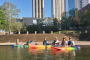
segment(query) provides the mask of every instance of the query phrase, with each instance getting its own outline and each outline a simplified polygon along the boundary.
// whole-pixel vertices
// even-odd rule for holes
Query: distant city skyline
[[[68,0],[68,13],[69,11],[69,10],[74,9],[75,9],[75,0]],[[71,2],[73,3],[70,3]]]
[[[44,0],[32,0],[32,14],[33,18],[44,18]]]
[[[10,2],[16,6],[17,6],[18,10],[19,8],[21,12],[19,13],[19,17],[33,17],[32,14],[33,13],[32,10],[32,0],[1,0],[0,3],[0,5],[3,5],[5,1],[6,1]],[[47,17],[51,17],[51,0],[44,0],[44,18]]]
[[[84,7],[88,4],[90,3],[90,0],[75,0],[75,8],[77,8],[79,10]]]
[[[32,10],[32,0],[1,0],[0,3],[0,5],[3,5],[5,1],[6,1],[10,2],[16,6],[17,6],[18,10],[19,8],[21,12],[19,13],[19,17],[33,17],[32,14],[33,13]],[[51,17],[51,0],[44,0],[44,18],[47,17]],[[66,11],[67,13],[69,9],[68,6],[68,0],[66,0]],[[89,1],[90,4],[90,0],[86,0]],[[69,1],[69,3],[70,3],[70,2]]]
[[[65,0],[51,0],[51,12],[52,18],[56,18],[60,21],[62,17],[62,14],[67,10],[65,8],[67,7],[65,6],[66,4]]]

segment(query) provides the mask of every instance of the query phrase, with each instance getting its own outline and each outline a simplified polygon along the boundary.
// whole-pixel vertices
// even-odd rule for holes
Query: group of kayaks
[[[78,45],[74,47],[59,47],[61,46],[56,47],[51,45],[35,45],[29,44],[27,45],[11,45],[13,49],[14,48],[23,48],[36,49],[46,49],[59,50],[80,50],[80,46]]]

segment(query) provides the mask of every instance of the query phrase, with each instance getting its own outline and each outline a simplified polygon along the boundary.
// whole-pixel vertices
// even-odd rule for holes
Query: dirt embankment
[[[16,42],[16,39],[19,39],[21,43],[22,42],[27,42],[29,39],[34,41],[35,42],[42,42],[45,36],[49,42],[50,40],[50,42],[54,40],[55,37],[57,37],[60,42],[64,36],[68,42],[68,38],[71,37],[73,37],[71,38],[75,41],[81,40],[79,41],[90,41],[90,34],[19,34],[21,35],[17,34],[13,34],[15,35],[0,35],[0,43],[9,42]]]

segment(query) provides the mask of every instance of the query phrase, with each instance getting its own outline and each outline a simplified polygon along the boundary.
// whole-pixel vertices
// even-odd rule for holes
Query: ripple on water
[[[41,49],[37,50],[33,49],[32,51],[32,49],[24,48],[18,48],[12,49],[12,47],[10,46],[0,46],[0,60],[7,60],[5,59],[10,60],[71,60],[69,59],[76,60],[90,60],[90,46],[81,46],[81,49],[79,50],[73,51],[75,50],[71,51],[61,51],[63,50],[58,51],[48,50]]]

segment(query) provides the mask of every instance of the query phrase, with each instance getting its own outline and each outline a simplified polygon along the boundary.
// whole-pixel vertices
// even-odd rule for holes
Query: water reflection
[[[76,56],[75,51],[76,50],[62,50],[56,51],[58,50],[52,50],[52,55],[58,58],[56,59],[59,60],[57,59],[62,59],[69,60],[67,59],[71,60],[74,60],[75,58],[75,54]]]
[[[45,51],[44,49],[39,49],[41,50],[35,49],[29,49],[29,54],[30,58],[29,56],[30,60],[37,60],[42,59],[46,56]]]
[[[53,50],[49,50],[45,49],[47,50],[43,49],[34,49],[22,48],[18,48],[12,49],[12,47],[10,46],[0,46],[0,60],[90,60],[90,46],[83,46],[82,45],[81,50],[75,50],[77,51],[73,50],[75,51],[71,50],[72,51],[68,50],[64,50],[66,51],[62,50],[55,51]]]
[[[28,53],[27,53],[28,49],[19,49],[20,48],[12,49],[12,47],[11,46],[0,46],[0,60],[27,60],[28,57],[27,57],[28,55],[27,55]],[[26,58],[27,57],[27,58]]]
[[[71,50],[65,50],[67,51],[61,50],[56,51],[58,50],[51,50],[37,49],[29,49],[29,55],[31,60],[38,60],[39,59],[44,60],[42,59],[46,60],[50,60],[48,59],[55,60],[62,59],[69,60],[67,59],[72,60],[76,59],[75,58],[75,54],[76,56],[74,49],[73,51]]]

